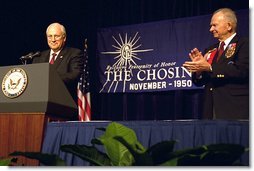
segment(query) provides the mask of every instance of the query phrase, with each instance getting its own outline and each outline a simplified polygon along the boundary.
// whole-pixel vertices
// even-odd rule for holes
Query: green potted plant
[[[90,145],[63,145],[59,148],[65,152],[75,155],[95,166],[225,166],[240,165],[239,160],[242,154],[249,150],[242,146],[235,144],[217,144],[205,145],[193,148],[174,151],[174,146],[177,141],[162,141],[148,148],[146,148],[139,142],[135,133],[133,130],[123,125],[116,122],[112,122],[105,128],[99,129],[105,132],[103,135],[92,140]],[[56,155],[50,154],[43,154],[36,152],[15,152],[10,155],[13,156],[17,156],[19,155],[39,160],[43,165],[65,165],[64,161]],[[104,151],[97,150],[99,145],[104,147]]]

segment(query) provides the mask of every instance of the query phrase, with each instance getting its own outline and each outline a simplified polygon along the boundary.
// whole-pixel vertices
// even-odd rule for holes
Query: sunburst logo
[[[115,48],[115,51],[109,52],[101,52],[101,54],[111,55],[115,55],[114,59],[117,61],[112,65],[112,67],[114,71],[125,70],[125,72],[129,72],[132,73],[132,68],[139,68],[137,63],[136,60],[141,60],[141,57],[137,54],[143,52],[153,51],[153,49],[138,49],[143,45],[139,43],[139,39],[142,37],[138,36],[138,32],[136,32],[133,38],[131,37],[128,38],[127,32],[125,35],[124,40],[120,33],[119,35],[118,33],[119,38],[118,39],[113,36],[112,37],[117,45],[113,45],[111,46]],[[111,84],[109,87],[108,92],[110,92],[112,87],[114,86],[114,92],[116,91],[118,84],[119,80],[112,80]],[[103,91],[106,85],[111,80],[107,80],[100,91],[101,92]],[[125,88],[126,80],[123,80],[123,92],[125,92]]]

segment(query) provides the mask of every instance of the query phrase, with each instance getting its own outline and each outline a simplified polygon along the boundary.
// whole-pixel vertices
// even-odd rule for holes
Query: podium
[[[40,152],[44,134],[44,129],[49,120],[73,120],[77,118],[77,106],[63,82],[56,72],[54,66],[47,63],[41,63],[37,64],[21,65],[0,67],[0,77],[2,88],[0,94],[0,157],[6,157],[11,153],[15,151],[34,152]],[[22,157],[18,157],[18,164],[23,164],[27,166],[38,165],[38,161]]]

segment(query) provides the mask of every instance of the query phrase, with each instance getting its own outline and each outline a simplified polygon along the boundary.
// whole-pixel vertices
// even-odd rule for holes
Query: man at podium
[[[80,76],[83,71],[83,54],[81,50],[76,48],[67,47],[65,46],[66,40],[66,30],[64,26],[59,23],[52,23],[47,27],[46,32],[47,42],[50,49],[44,51],[39,54],[41,55],[34,58],[33,59],[32,63],[44,63],[48,62],[54,66],[61,79],[62,79],[71,95],[74,101],[77,103],[77,86]]]

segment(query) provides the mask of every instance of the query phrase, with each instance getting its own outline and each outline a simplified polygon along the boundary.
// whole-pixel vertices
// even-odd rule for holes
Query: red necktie
[[[221,42],[218,53],[216,61],[218,62],[221,56],[224,51],[224,47],[225,43],[223,42]]]
[[[55,52],[54,54],[53,52],[52,57],[50,61],[50,64],[54,64],[55,58],[57,54]]]

